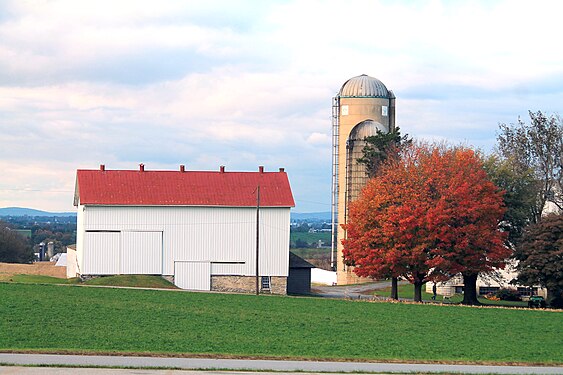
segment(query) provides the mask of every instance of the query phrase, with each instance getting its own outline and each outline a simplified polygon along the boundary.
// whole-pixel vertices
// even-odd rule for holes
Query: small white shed
[[[147,274],[173,277],[176,285],[184,289],[251,292],[255,290],[256,270],[256,234],[258,191],[260,191],[258,269],[262,290],[285,295],[289,264],[289,246],[290,210],[294,203],[287,175],[282,168],[276,172],[265,172],[262,166],[258,172],[226,172],[223,166],[219,171],[186,171],[182,165],[179,171],[148,171],[142,166],[137,170],[108,170],[102,165],[99,170],[78,170],[74,202],[78,209],[76,263],[77,273],[81,275]]]

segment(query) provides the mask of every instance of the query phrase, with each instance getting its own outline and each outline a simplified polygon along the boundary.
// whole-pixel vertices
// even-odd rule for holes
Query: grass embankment
[[[164,291],[86,288],[65,286],[0,283],[0,350],[14,350],[139,353],[201,354],[231,356],[253,356],[338,359],[497,362],[563,363],[562,314],[557,312],[513,309],[484,309],[450,306],[359,302],[310,298],[196,293],[172,293]]]
[[[49,276],[37,275],[10,275],[12,276],[0,277],[0,281],[18,283],[49,284],[63,284],[86,285],[115,286],[145,288],[155,288],[176,289],[177,287],[173,284],[159,276],[143,275],[126,275],[108,276],[82,281],[78,278],[64,279]]]

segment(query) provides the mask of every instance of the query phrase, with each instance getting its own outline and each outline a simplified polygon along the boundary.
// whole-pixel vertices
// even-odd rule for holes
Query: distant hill
[[[0,216],[48,216],[53,217],[72,216],[76,216],[76,212],[50,212],[27,208],[15,207],[7,207],[5,208],[0,208]],[[329,212],[296,213],[291,211],[291,220],[322,220],[331,221],[331,213]]]
[[[323,220],[330,221],[331,219],[331,212],[323,212],[303,213],[299,213],[291,212],[291,219],[294,220]]]
[[[76,212],[48,212],[34,209],[17,207],[7,207],[5,208],[0,208],[0,216],[46,216],[55,217],[72,216],[76,216]]]

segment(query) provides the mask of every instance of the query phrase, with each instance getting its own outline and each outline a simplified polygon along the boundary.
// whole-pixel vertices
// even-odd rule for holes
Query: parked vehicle
[[[528,301],[528,307],[531,308],[545,308],[546,306],[546,302],[543,296],[531,296]]]

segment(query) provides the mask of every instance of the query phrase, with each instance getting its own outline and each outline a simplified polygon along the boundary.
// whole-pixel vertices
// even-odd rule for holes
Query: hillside
[[[50,212],[33,209],[28,208],[14,207],[7,207],[5,208],[0,208],[0,216],[42,216],[57,217],[76,216],[76,212]]]
[[[331,219],[331,212],[319,212],[305,213],[301,213],[291,212],[291,220],[313,220],[330,221]]]

